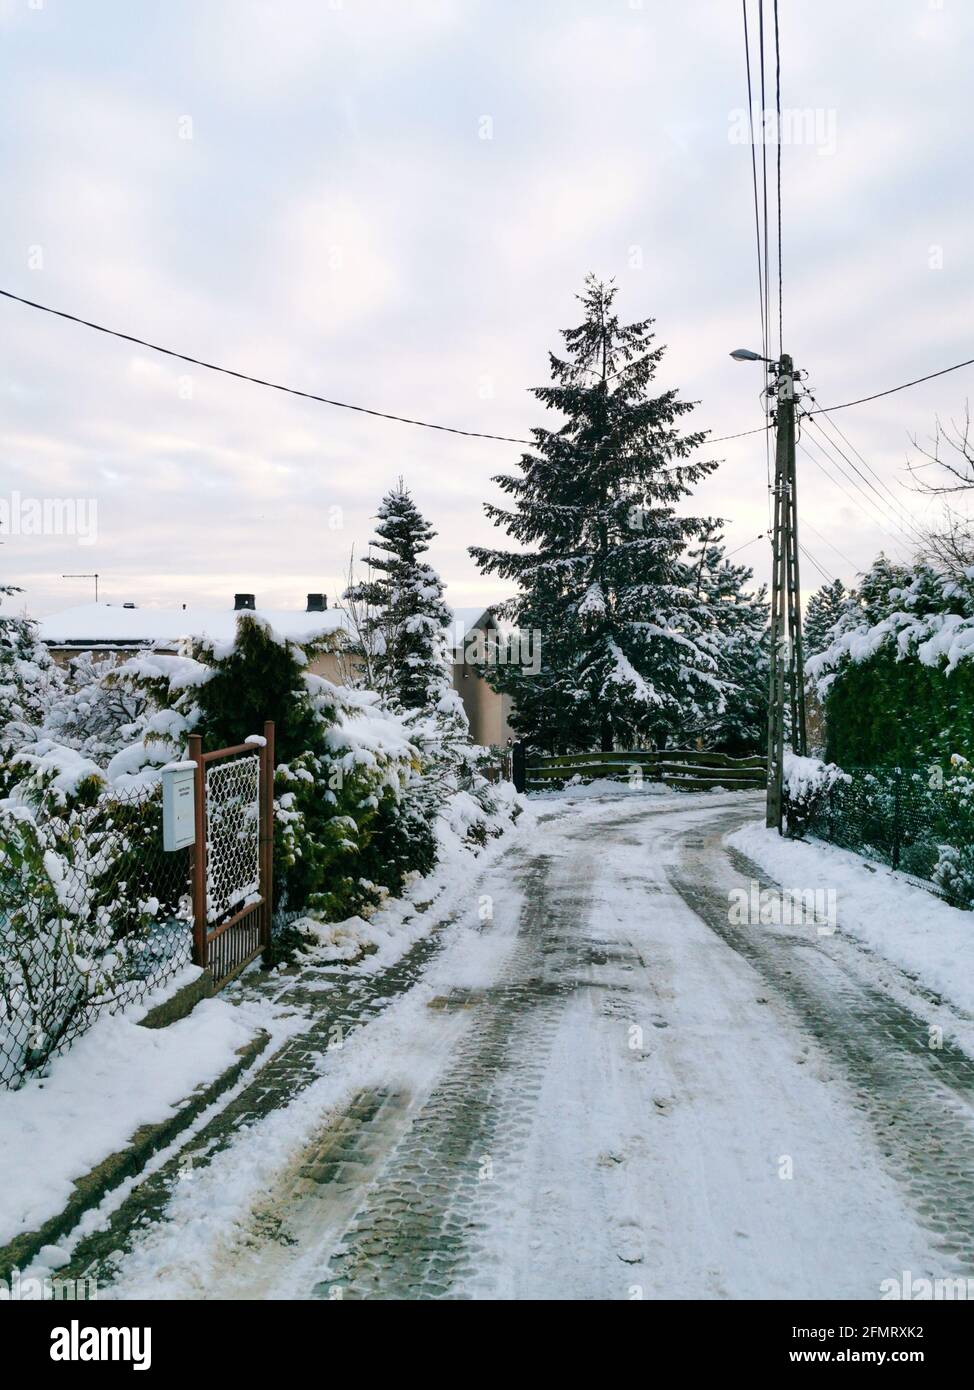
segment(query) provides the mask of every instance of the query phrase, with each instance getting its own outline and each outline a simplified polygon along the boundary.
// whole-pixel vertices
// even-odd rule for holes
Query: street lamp
[[[745,348],[739,348],[731,351],[730,356],[737,361],[763,361],[775,365],[775,359],[771,359],[764,357],[760,354]]]

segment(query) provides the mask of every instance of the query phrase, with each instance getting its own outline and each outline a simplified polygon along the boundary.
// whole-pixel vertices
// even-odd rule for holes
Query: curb
[[[231,1088],[264,1050],[270,1040],[270,1034],[262,1029],[252,1040],[235,1051],[237,1060],[214,1080],[198,1087],[163,1121],[139,1127],[125,1148],[110,1155],[74,1183],[74,1191],[62,1211],[45,1222],[38,1230],[22,1233],[0,1249],[0,1280],[9,1280],[13,1271],[28,1267],[45,1245],[55,1244],[73,1229],[84,1213],[99,1204],[106,1195],[125,1180],[138,1174],[154,1154],[169,1144],[225,1092]]]

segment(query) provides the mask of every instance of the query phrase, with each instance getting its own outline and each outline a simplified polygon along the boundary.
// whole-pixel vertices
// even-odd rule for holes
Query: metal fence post
[[[202,967],[207,967],[207,913],[206,900],[205,775],[201,735],[190,735],[188,742],[188,757],[196,764],[194,808],[195,820],[195,838],[192,850],[193,962]]]
[[[894,870],[898,869],[901,855],[902,823],[901,792],[901,769],[896,767],[893,771],[894,775],[894,797],[891,852],[891,865]]]
[[[261,858],[262,895],[264,899],[264,909],[262,925],[262,944],[265,948],[270,944],[272,928],[273,908],[273,860],[274,814],[275,730],[274,721],[264,721],[264,743],[262,754],[263,789],[261,812]]]
[[[512,745],[511,756],[512,779],[517,792],[522,793],[526,791],[526,767],[525,746],[523,741],[517,741]]]

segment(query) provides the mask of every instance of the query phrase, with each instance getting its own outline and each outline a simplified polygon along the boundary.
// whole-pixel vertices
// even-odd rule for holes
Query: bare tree
[[[974,522],[945,504],[939,525],[924,527],[921,533],[921,543],[918,548],[918,558],[956,579],[963,579],[968,571],[974,566]]]
[[[974,564],[974,523],[968,513],[969,504],[974,498],[974,443],[969,402],[965,402],[963,418],[960,423],[952,419],[948,427],[936,416],[934,434],[925,448],[915,436],[912,441],[922,458],[922,462],[907,461],[917,491],[930,496],[946,497],[961,494],[965,507],[963,512],[945,501],[939,523],[922,527],[918,557],[954,578],[963,578]]]
[[[911,441],[926,461],[921,463],[908,462],[908,468],[915,479],[918,490],[928,494],[943,495],[974,490],[974,443],[971,439],[971,418],[969,402],[965,402],[964,415],[962,425],[952,419],[948,429],[938,416],[935,421],[935,433],[929,442],[930,447],[924,448],[915,436]],[[924,478],[917,478],[918,473],[931,468],[939,469],[941,473]]]

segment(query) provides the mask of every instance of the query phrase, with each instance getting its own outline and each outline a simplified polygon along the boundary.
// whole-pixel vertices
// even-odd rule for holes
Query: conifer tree
[[[704,713],[703,719],[687,726],[684,744],[700,739],[704,746],[735,755],[764,751],[767,729],[770,630],[767,586],[752,591],[753,572],[748,566],[727,560],[723,538],[715,526],[711,526],[690,551],[695,593],[707,605],[720,676],[725,683],[724,692]]]
[[[564,332],[564,356],[549,355],[552,384],[533,391],[539,402],[564,418],[553,426],[533,428],[534,450],[521,455],[520,473],[494,479],[514,501],[510,509],[488,504],[485,511],[519,548],[470,548],[482,571],[516,583],[519,592],[502,610],[518,627],[541,633],[541,672],[534,675],[512,663],[489,670],[491,682],[515,696],[514,726],[532,745],[554,751],[670,743],[684,725],[719,701],[723,691],[707,606],[696,593],[686,547],[706,526],[700,519],[677,514],[676,506],[717,464],[688,461],[705,439],[704,432],[681,434],[681,420],[694,407],[671,390],[652,395],[652,384],[665,348],[656,343],[649,318],[623,326],[613,308],[616,288],[589,276],[581,297],[583,323]]]
[[[831,631],[848,610],[851,596],[839,578],[828,584],[823,584],[808,602],[803,623],[803,646],[805,658],[811,657],[825,650],[829,644]]]
[[[363,613],[359,639],[368,649],[377,690],[396,707],[404,711],[434,708],[449,686],[446,664],[447,627],[452,616],[443,596],[443,583],[434,569],[422,559],[436,533],[420,513],[401,478],[380,504],[375,540],[370,550],[369,578],[349,587],[345,597]]]
[[[48,651],[39,639],[36,625],[26,617],[0,613],[0,793],[5,781],[1,765],[23,745],[37,736],[38,727],[42,723],[50,693],[59,683],[59,674]],[[17,586],[2,584],[0,588],[0,602],[21,592]]]

